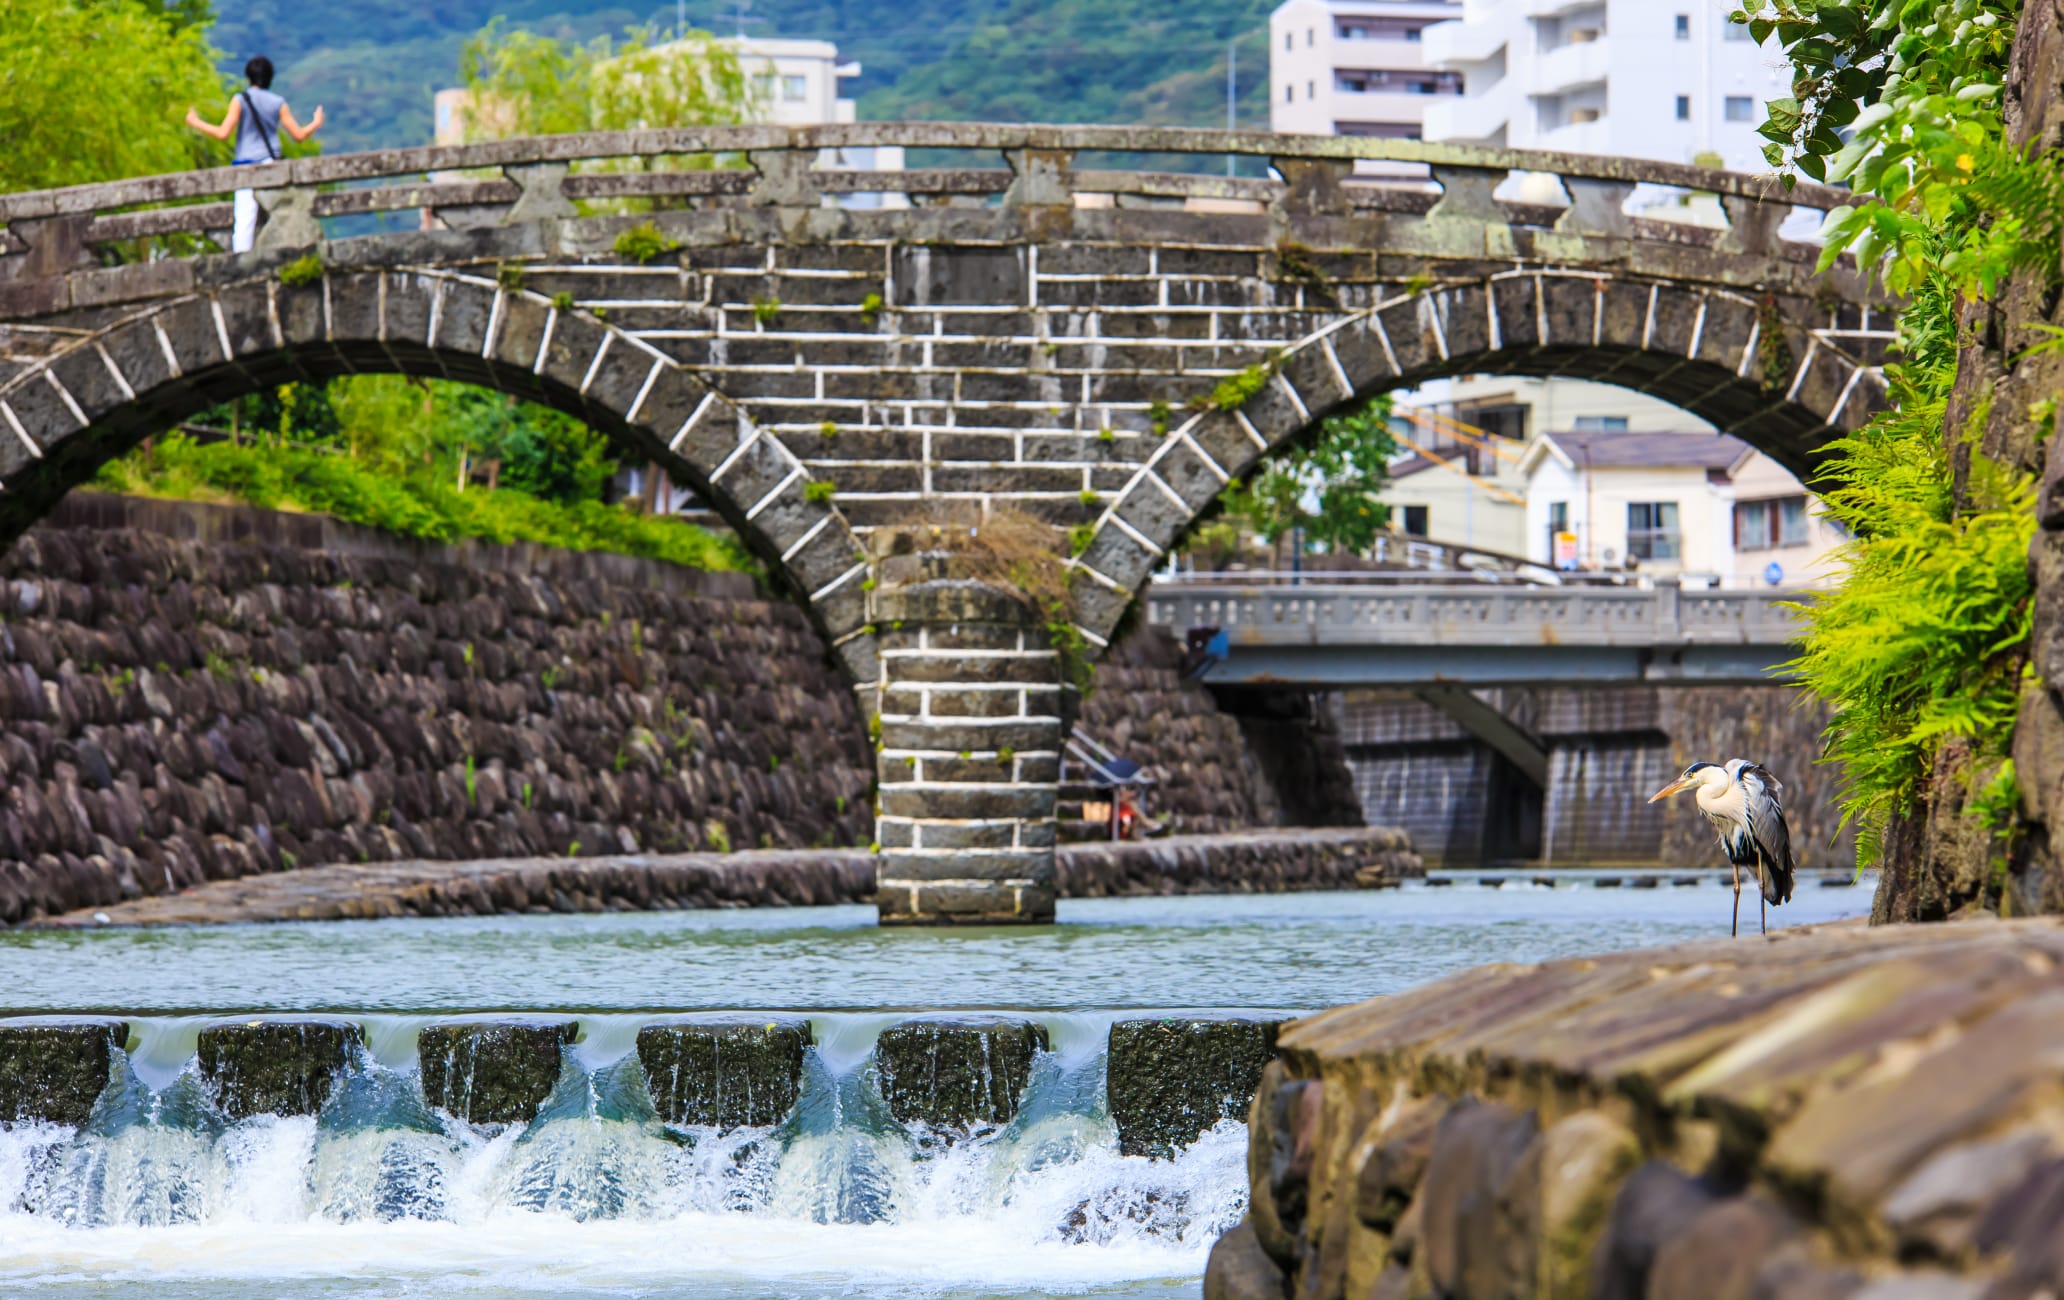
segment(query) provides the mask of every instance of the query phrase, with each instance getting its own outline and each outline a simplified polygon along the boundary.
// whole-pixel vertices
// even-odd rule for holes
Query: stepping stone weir
[[[1018,1112],[1035,1057],[1050,1045],[1046,1029],[1029,1021],[1000,1018],[908,1021],[887,1028],[877,1041],[875,1056],[882,1094],[892,1116],[902,1124],[920,1123],[939,1129],[961,1131],[1008,1124]]]
[[[1266,1066],[1275,1057],[1277,1037],[1283,1021],[1227,1017],[1155,1018],[1118,1021],[1109,1030],[1106,1071],[1108,1104],[1124,1154],[1171,1158],[1224,1118],[1245,1116]]]
[[[41,1121],[75,1127],[83,1126],[110,1078],[111,1052],[121,1049],[129,1037],[126,1021],[88,1021],[0,1024],[0,1122]]]
[[[428,1105],[474,1124],[505,1124],[530,1121],[559,1080],[563,1047],[574,1040],[578,1026],[570,1020],[445,1024],[427,1026],[419,1031],[417,1046],[423,1094]]]
[[[805,1052],[814,1040],[809,1020],[796,1017],[761,1017],[752,1019],[670,1022],[645,1025],[638,1033],[636,1047],[649,1095],[662,1122],[723,1128],[776,1126],[788,1117],[799,1099]]]
[[[223,1112],[234,1120],[262,1114],[314,1115],[327,1103],[337,1074],[364,1039],[360,1025],[336,1020],[294,1020],[209,1024],[199,1035],[197,1054],[200,1075],[208,1082]]]

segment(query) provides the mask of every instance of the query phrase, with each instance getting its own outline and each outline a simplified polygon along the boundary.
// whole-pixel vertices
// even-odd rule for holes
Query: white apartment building
[[[1753,43],[1745,26],[1727,22],[1727,0],[1462,0],[1459,18],[1425,30],[1421,38],[1426,64],[1461,74],[1463,95],[1431,101],[1425,117],[1425,139],[1518,148],[1616,155],[1684,163],[1716,155],[1729,170],[1764,171],[1759,135],[1766,101],[1788,94],[1789,72],[1780,56]]]
[[[1463,15],[1460,0],[1287,0],[1271,14],[1271,129],[1288,133],[1420,140],[1428,106],[1463,94],[1463,77],[1428,63],[1422,37],[1428,28]]]

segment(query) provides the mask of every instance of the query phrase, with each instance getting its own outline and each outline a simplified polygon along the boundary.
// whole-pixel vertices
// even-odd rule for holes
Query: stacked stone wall
[[[868,844],[872,757],[859,702],[800,610],[781,600],[737,599],[738,579],[616,557],[522,548],[514,564],[496,548],[424,548],[324,522],[325,551],[271,539],[282,527],[255,510],[179,507],[215,535],[248,534],[240,543],[187,540],[124,524],[123,508],[102,499],[89,506],[100,528],[38,527],[0,558],[0,919],[8,922],[292,866],[377,861]]]

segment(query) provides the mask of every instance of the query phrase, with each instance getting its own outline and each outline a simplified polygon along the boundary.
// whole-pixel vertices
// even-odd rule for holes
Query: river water
[[[1120,1156],[1102,1097],[1104,1036],[1114,1018],[1167,1009],[1310,1010],[1402,990],[1483,961],[1526,961],[1725,934],[1732,894],[1707,881],[1649,890],[1460,882],[1382,892],[1065,901],[1053,930],[879,930],[866,907],[0,934],[0,1009],[13,1014],[104,1012],[131,1018],[132,1049],[86,1130],[0,1125],[0,1293],[56,1297],[123,1296],[265,1298],[650,1296],[949,1297],[1194,1295],[1209,1242],[1243,1212],[1244,1131],[1228,1120],[1171,1162]],[[666,1011],[779,1010],[808,1013],[815,1033],[798,1114],[776,1131],[665,1133],[653,1119],[631,1053],[637,1026]],[[882,1114],[870,1066],[875,1035],[905,1014],[956,1008],[1024,1012],[1050,1035],[1017,1121],[998,1132],[947,1146]],[[441,1016],[500,1011],[570,1013],[582,1024],[559,1088],[536,1123],[495,1132],[424,1112],[412,1073],[415,1030]],[[200,1026],[222,1016],[300,1011],[346,1013],[367,1027],[367,1048],[323,1116],[226,1121],[213,1110],[189,1065]],[[1807,884],[1773,919],[1786,927],[1867,913],[1869,888]]]

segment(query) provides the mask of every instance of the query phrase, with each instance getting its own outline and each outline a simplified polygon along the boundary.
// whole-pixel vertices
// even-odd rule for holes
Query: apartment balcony
[[[1524,15],[1531,18],[1553,19],[1589,9],[1602,9],[1601,0],[1522,0]]]
[[[1506,138],[1513,115],[1513,100],[1508,79],[1490,88],[1487,92],[1463,97],[1435,97],[1423,99],[1425,106],[1423,137],[1427,140],[1460,143],[1479,143]]]
[[[1491,19],[1445,21],[1429,26],[1422,31],[1423,56],[1429,66],[1453,68],[1485,62],[1497,56],[1506,46],[1514,26],[1503,21]]]
[[[1561,95],[1583,87],[1606,84],[1610,70],[1610,48],[1606,38],[1581,42],[1573,42],[1557,48],[1527,65],[1525,74],[1528,93],[1541,96]]]
[[[1323,106],[1335,119],[1353,121],[1419,124],[1432,105],[1458,101],[1462,97],[1404,93],[1393,89],[1358,91],[1336,88]]]
[[[1597,154],[1612,152],[1610,129],[1605,117],[1593,121],[1569,124],[1542,131],[1532,147],[1554,152]]]

